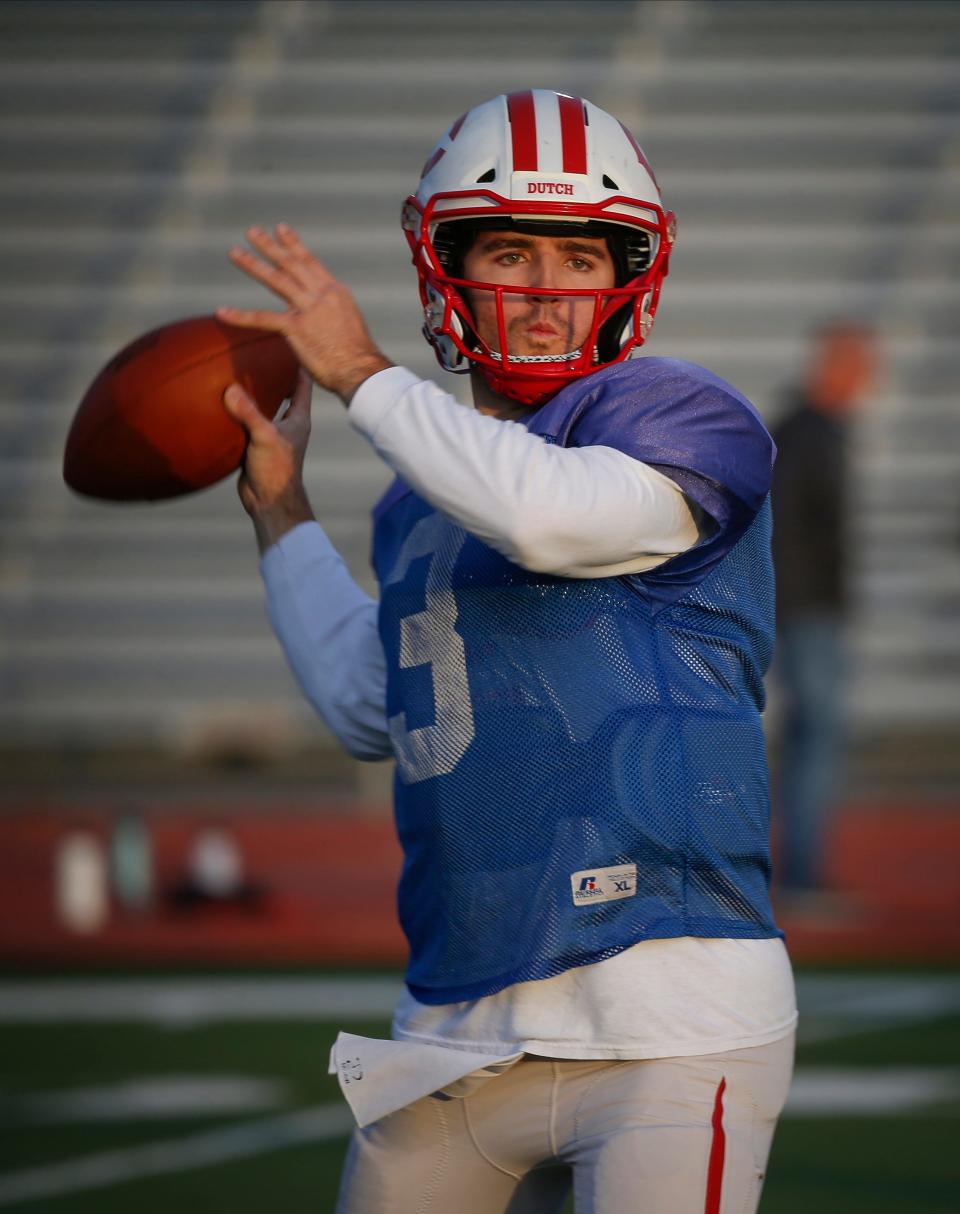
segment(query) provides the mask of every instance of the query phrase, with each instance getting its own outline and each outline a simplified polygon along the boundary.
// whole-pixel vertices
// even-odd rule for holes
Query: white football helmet
[[[499,96],[468,111],[456,121],[426,161],[417,192],[404,203],[402,222],[417,270],[425,320],[423,332],[444,369],[464,373],[475,363],[494,391],[533,406],[541,403],[578,377],[628,358],[645,340],[652,326],[675,235],[675,216],[664,209],[654,174],[637,140],[623,124],[588,101],[547,90],[530,90]],[[593,327],[581,348],[564,354],[510,357],[508,350],[495,350],[479,337],[463,291],[494,288],[462,277],[462,258],[479,229],[498,227],[548,236],[574,233],[606,239],[617,270],[615,287],[601,289],[550,289],[551,296],[594,296]],[[502,295],[543,293],[538,287],[495,288],[501,344],[505,333]]]

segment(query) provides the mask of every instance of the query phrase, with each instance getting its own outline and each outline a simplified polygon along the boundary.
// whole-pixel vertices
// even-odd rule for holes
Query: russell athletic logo
[[[613,901],[634,896],[636,892],[636,864],[627,864],[581,871],[571,874],[572,899],[575,906],[580,906]]]
[[[538,194],[557,195],[567,195],[571,196],[575,193],[573,183],[540,182],[528,181],[527,188],[528,195]]]

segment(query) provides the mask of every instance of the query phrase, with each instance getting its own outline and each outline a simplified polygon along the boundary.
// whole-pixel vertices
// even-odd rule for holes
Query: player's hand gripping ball
[[[298,363],[285,339],[276,333],[230,325],[210,315],[179,321],[151,331],[121,350],[100,372],[82,400],[68,436],[63,463],[64,481],[78,493],[107,500],[144,501],[175,497],[210,486],[236,470],[243,460],[246,438],[243,428],[223,409],[223,394],[230,383],[239,383],[257,403],[264,415],[271,419],[296,386]]]

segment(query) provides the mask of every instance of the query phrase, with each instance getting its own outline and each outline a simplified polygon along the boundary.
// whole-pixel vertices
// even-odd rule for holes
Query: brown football
[[[245,432],[226,412],[221,399],[228,385],[237,381],[253,398],[264,415],[272,418],[283,401],[294,392],[298,362],[284,338],[274,333],[229,325],[212,316],[199,316],[168,324],[145,334],[119,352],[95,378],[77,410],[65,445],[63,479],[77,493],[108,500],[145,501],[174,497],[202,489],[224,478],[240,466],[245,451]]]

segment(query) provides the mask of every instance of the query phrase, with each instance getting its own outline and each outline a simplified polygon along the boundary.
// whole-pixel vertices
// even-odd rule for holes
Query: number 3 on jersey
[[[389,730],[402,779],[407,785],[452,772],[476,735],[470,697],[463,640],[455,630],[457,606],[451,583],[453,567],[465,541],[466,533],[435,512],[419,521],[405,541],[385,585],[403,581],[414,559],[430,556],[425,588],[426,609],[401,619],[399,664],[401,669],[430,665],[434,702],[434,724],[408,730],[405,713],[401,711],[388,719]]]

